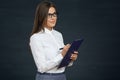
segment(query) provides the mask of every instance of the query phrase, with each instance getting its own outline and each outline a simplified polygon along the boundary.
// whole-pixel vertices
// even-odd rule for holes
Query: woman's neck
[[[45,27],[46,28],[51,31],[52,31],[53,28]]]

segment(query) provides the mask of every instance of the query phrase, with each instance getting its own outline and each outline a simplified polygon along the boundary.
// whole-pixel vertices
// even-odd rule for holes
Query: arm
[[[47,61],[45,60],[45,56],[44,49],[42,45],[38,39],[38,38],[34,36],[35,37],[31,37],[30,41],[30,45],[33,57],[37,67],[40,72],[43,73],[57,66],[57,64],[58,66],[60,62],[63,58],[63,55],[62,57],[61,53],[57,55],[56,56],[56,57],[51,60]]]

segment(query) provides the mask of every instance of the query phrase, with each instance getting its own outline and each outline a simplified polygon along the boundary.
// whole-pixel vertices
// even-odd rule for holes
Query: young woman
[[[65,55],[70,46],[70,44],[64,45],[63,40],[62,34],[54,29],[55,26],[57,21],[57,13],[55,5],[51,2],[47,1],[41,1],[43,2],[39,3],[36,9],[35,17],[34,22],[34,26],[32,32],[32,34],[30,38],[30,46],[35,63],[37,67],[37,69],[36,80],[66,80],[65,71],[65,67],[59,68],[58,70],[58,67],[61,61]],[[72,54],[71,56],[71,60],[72,60],[69,66],[72,65],[73,61],[74,61],[78,58],[77,57],[78,52],[75,51],[76,54]],[[61,51],[60,48],[63,48]]]

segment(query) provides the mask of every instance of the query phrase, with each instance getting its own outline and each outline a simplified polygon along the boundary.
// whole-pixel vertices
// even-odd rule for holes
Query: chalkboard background
[[[120,4],[119,0],[52,0],[56,5],[59,13],[58,18],[58,22],[55,28],[60,31],[63,35],[65,44],[72,42],[75,39],[83,37],[85,39],[79,50],[79,56],[77,60],[72,67],[67,68],[66,71],[66,75],[68,80],[120,80],[120,26]],[[30,35],[33,25],[34,16],[36,5],[41,1],[39,0],[0,0],[0,79],[3,80],[35,80],[36,67],[29,47],[29,39]]]

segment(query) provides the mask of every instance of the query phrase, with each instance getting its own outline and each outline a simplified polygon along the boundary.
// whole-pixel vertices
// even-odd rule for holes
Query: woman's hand
[[[70,59],[73,61],[75,61],[76,60],[78,56],[78,52],[76,51],[74,51],[74,54],[73,52]]]
[[[68,44],[63,47],[65,48],[63,48],[61,53],[63,57],[65,56],[67,52],[71,45],[69,44]],[[78,52],[76,51],[74,51],[74,54],[73,52],[70,58],[73,62],[74,61],[76,60],[78,56]]]
[[[65,56],[67,52],[71,45],[69,44],[68,44],[64,46],[61,53],[63,57]]]

